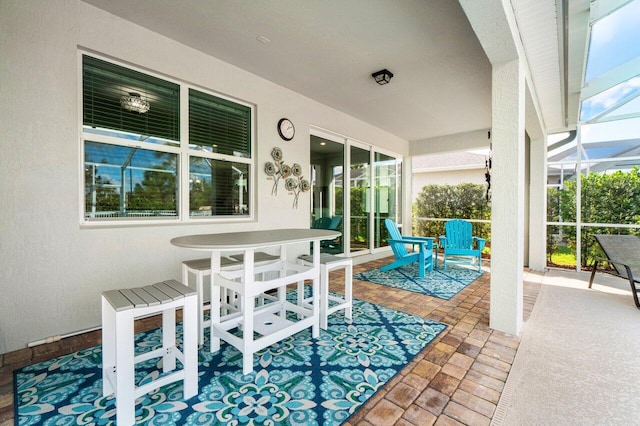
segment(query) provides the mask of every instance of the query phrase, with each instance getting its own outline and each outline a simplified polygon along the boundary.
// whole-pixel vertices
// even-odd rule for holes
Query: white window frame
[[[81,227],[115,227],[144,226],[168,224],[239,223],[256,221],[256,169],[255,165],[256,105],[209,89],[123,62],[88,51],[78,50],[78,126],[79,142],[78,146],[79,170],[78,180],[79,196],[79,219]],[[148,142],[128,140],[112,136],[83,132],[83,55],[93,57],[180,85],[180,125],[179,146],[162,145]],[[90,220],[85,217],[85,141],[90,141],[128,147],[133,147],[178,155],[177,168],[178,195],[177,217],[167,218],[152,217],[145,219],[121,218],[117,220]],[[250,108],[251,126],[250,157],[242,157],[189,149],[189,89],[194,89]],[[189,165],[191,156],[236,163],[247,164],[249,168],[248,187],[248,198],[249,206],[247,215],[225,216],[189,217]]]

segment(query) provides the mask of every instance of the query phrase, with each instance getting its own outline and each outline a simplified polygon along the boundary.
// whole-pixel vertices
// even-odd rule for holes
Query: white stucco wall
[[[486,184],[484,173],[485,172],[484,168],[479,168],[475,169],[468,169],[432,172],[413,172],[412,185],[412,199],[414,202],[424,185],[434,184],[439,185],[457,185],[461,183],[467,183]]]
[[[435,137],[422,140],[410,141],[410,155],[415,156],[435,154],[458,151],[464,151],[474,149],[482,149],[487,148],[489,143],[488,138],[488,133],[491,129],[482,129],[473,131]]]
[[[309,193],[303,194],[298,210],[291,209],[292,197],[283,190],[276,197],[270,195],[271,184],[261,170],[274,146],[282,146],[286,160],[301,162],[304,168],[309,166],[309,125],[315,125],[403,155],[408,155],[408,142],[326,106],[77,0],[1,0],[0,5],[0,140],[3,148],[0,157],[0,196],[2,207],[0,232],[0,353],[16,350],[35,340],[100,325],[100,293],[107,289],[145,285],[167,278],[179,278],[181,260],[203,255],[170,246],[169,239],[186,234],[274,228],[309,227]],[[79,140],[79,47],[256,104],[256,150],[257,220],[251,223],[155,225],[132,227],[80,228],[79,219],[81,150]],[[284,143],[276,134],[276,123],[280,117],[288,117],[295,123],[297,132],[294,141]]]

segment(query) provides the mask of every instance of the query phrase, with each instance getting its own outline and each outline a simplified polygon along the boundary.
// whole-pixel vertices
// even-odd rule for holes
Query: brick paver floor
[[[354,280],[354,297],[366,301],[444,323],[449,326],[391,381],[348,420],[347,425],[355,426],[410,425],[489,425],[493,416],[520,342],[520,337],[489,329],[489,289],[490,273],[485,274],[448,301],[363,281]],[[539,284],[524,283],[524,314],[527,319],[539,293]],[[355,266],[354,273],[372,269],[388,263],[388,258]],[[338,291],[341,278],[338,271],[332,278],[332,286]]]
[[[520,342],[520,337],[489,329],[489,272],[485,274],[448,301],[359,280],[353,281],[353,297],[447,324],[448,328],[420,353],[395,377],[348,420],[347,426],[420,425],[488,425],[493,416]],[[0,355],[0,426],[13,425],[13,369],[100,344],[100,331],[94,331],[47,344]],[[524,310],[526,319],[534,306],[539,290],[539,284],[524,283]],[[390,262],[390,258],[354,265],[354,273],[376,268]],[[343,292],[343,271],[331,272],[331,290]],[[136,332],[160,326],[157,317],[136,322]]]

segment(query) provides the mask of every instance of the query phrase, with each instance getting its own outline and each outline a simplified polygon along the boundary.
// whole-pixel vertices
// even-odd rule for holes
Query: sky
[[[640,11],[640,1],[635,0],[595,23],[592,29],[585,80],[588,81],[601,74],[640,56]]]
[[[585,84],[597,77],[640,57],[640,0],[634,0],[621,8],[595,22],[592,27],[585,77]],[[640,76],[638,76],[591,97],[583,102],[581,112],[581,121],[585,121],[590,119],[624,99],[640,93]],[[636,75],[640,75],[640,68],[638,69]]]
[[[593,24],[585,73],[585,84],[597,77],[640,57],[640,0],[634,0]],[[621,83],[583,101],[581,108],[581,122],[586,121],[609,109],[623,100],[638,96],[633,100],[617,110],[610,115],[634,113],[640,113],[640,67],[638,67],[635,77]],[[618,121],[599,124],[582,126],[581,140],[585,143],[606,140],[640,139],[640,118]],[[565,132],[548,136],[548,146],[556,142],[567,137],[568,133]],[[489,149],[479,151],[469,151],[480,154],[489,155]],[[598,0],[606,4],[606,0]]]

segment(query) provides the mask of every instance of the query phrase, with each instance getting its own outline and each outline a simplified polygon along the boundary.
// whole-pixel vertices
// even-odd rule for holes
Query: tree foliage
[[[413,205],[413,218],[452,218],[475,219],[491,219],[491,208],[485,197],[486,188],[483,184],[463,183],[456,185],[425,185],[421,190]],[[416,220],[413,231],[415,235],[436,237],[444,234],[444,221],[432,221]],[[473,223],[473,234],[480,237],[490,239],[490,223]]]
[[[149,171],[144,171],[144,178],[140,183],[136,183],[132,192],[128,193],[128,210],[175,210],[177,203],[177,192],[176,175],[165,173],[160,173]]]
[[[623,224],[640,224],[640,171],[637,166],[628,172],[618,171],[611,173],[590,173],[586,175],[581,175],[581,223]],[[548,192],[548,220],[560,222],[576,222],[576,180],[564,182],[564,188],[560,190],[550,188]],[[590,265],[595,257],[601,256],[598,245],[592,235],[598,234],[625,234],[640,235],[640,231],[635,229],[612,228],[608,227],[583,227],[581,238],[581,265]],[[575,251],[577,242],[575,227],[564,227],[563,233],[567,246]],[[549,229],[547,252],[554,250],[553,242],[549,243],[558,232],[558,226],[553,226]]]
[[[142,180],[136,183],[129,179],[125,183],[124,193],[121,193],[120,182],[112,179],[107,176],[97,175],[94,183],[85,185],[85,208],[87,212],[93,211],[92,202],[95,196],[95,211],[100,212],[118,212],[122,215],[134,211],[159,211],[164,210],[175,211],[177,203],[177,183],[175,174],[145,171]],[[88,168],[85,172],[85,182],[92,182],[91,172]],[[121,201],[123,205],[121,210]],[[125,197],[121,200],[121,196]]]

